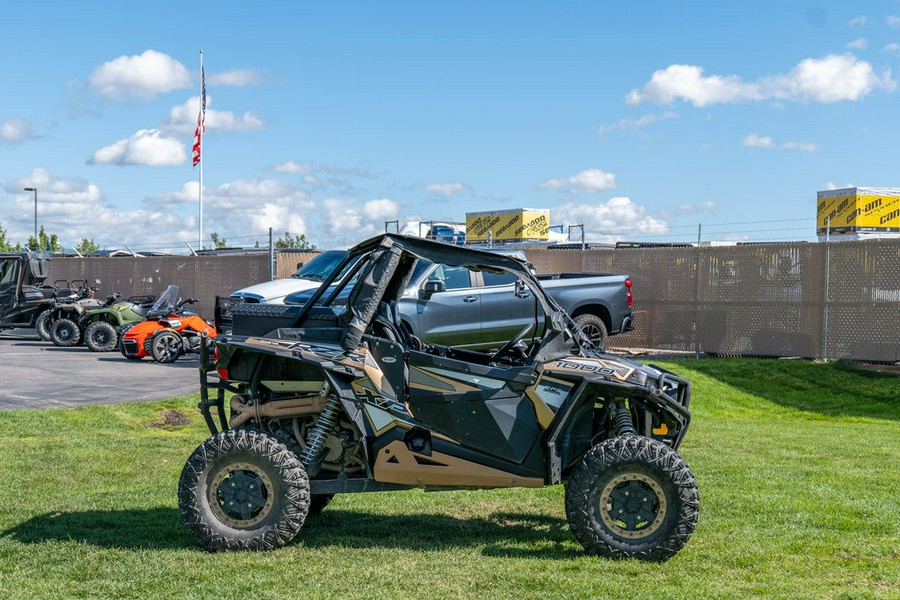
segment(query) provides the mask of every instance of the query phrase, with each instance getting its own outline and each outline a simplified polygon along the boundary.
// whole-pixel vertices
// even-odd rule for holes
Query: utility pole
[[[33,192],[34,198],[34,235],[35,241],[38,246],[38,250],[40,250],[40,241],[38,237],[38,228],[37,205],[37,187],[25,187],[23,191],[29,191]]]

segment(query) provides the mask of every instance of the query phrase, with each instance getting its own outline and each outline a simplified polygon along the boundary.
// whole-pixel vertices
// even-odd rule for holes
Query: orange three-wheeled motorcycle
[[[146,316],[148,320],[132,326],[123,333],[120,345],[120,352],[128,359],[139,359],[149,355],[160,363],[172,363],[183,354],[190,352],[198,353],[201,344],[205,342],[202,334],[206,334],[206,340],[216,337],[217,331],[195,311],[184,308],[184,304],[192,304],[197,301],[191,298],[179,302],[179,287],[171,284],[149,310]]]

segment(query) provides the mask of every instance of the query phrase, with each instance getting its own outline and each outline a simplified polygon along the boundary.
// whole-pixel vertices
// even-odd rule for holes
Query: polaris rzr
[[[243,305],[234,310],[233,335],[216,338],[211,358],[201,345],[201,411],[212,436],[195,450],[183,468],[178,489],[181,517],[200,545],[211,550],[276,548],[293,540],[309,515],[320,511],[335,494],[415,488],[446,489],[565,485],[565,510],[571,531],[589,554],[665,561],[685,545],[698,521],[699,499],[695,477],[677,451],[689,425],[690,382],[670,372],[600,352],[543,289],[521,260],[418,238],[384,234],[355,246],[344,260],[357,261],[339,284],[330,276],[305,306]],[[484,353],[422,342],[398,324],[396,304],[419,260],[518,276],[516,294],[529,289],[536,299],[535,320],[493,353]],[[425,284],[419,292],[420,302],[466,302],[466,298]],[[342,287],[355,280],[353,291],[337,303]]]

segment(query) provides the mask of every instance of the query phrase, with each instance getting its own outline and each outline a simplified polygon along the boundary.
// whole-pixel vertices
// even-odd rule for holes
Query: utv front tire
[[[178,494],[180,512],[183,521],[202,547],[212,551],[227,550],[268,550],[280,547],[290,542],[300,530],[308,514],[310,498],[308,477],[302,463],[287,447],[275,438],[259,430],[243,428],[225,431],[209,439],[198,447],[185,464],[179,481]]]
[[[675,450],[656,440],[639,436],[626,436],[604,441],[587,452],[574,469],[566,486],[566,514],[572,532],[588,553],[615,558],[637,558],[653,561],[665,561],[679,551],[691,536],[699,518],[699,497],[695,479],[688,466]]]
[[[81,335],[80,331],[77,326],[72,320],[65,318],[60,318],[50,327],[50,338],[54,345],[61,347],[70,347],[75,345],[80,341]]]
[[[118,335],[115,329],[110,323],[103,321],[97,321],[87,326],[84,333],[85,344],[91,351],[98,352],[107,352],[115,350],[118,346]]]

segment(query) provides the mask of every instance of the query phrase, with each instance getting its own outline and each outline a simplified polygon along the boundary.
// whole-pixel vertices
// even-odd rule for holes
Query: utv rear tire
[[[35,327],[36,331],[42,340],[46,341],[50,341],[50,331],[49,324],[50,310],[45,310],[38,315],[35,321]]]
[[[50,327],[50,338],[54,345],[61,347],[70,347],[78,344],[81,338],[81,333],[76,324],[72,320],[65,318],[60,318]]]
[[[699,497],[695,479],[688,466],[675,450],[658,441],[640,436],[627,436],[606,440],[587,452],[573,470],[566,487],[566,515],[572,532],[588,553],[614,558],[638,558],[651,561],[665,561],[683,547],[696,527],[699,515]]]
[[[170,330],[160,330],[153,334],[149,341],[150,352],[155,361],[159,363],[171,363],[176,361],[183,352],[183,346],[181,336]]]
[[[582,329],[585,334],[591,341],[597,349],[604,350],[606,345],[608,335],[606,326],[603,320],[598,316],[591,314],[581,314],[574,318],[575,323]]]
[[[225,431],[207,440],[196,449],[184,466],[178,486],[179,510],[183,521],[202,547],[212,551],[227,550],[271,550],[287,544],[298,534],[308,514],[310,501],[309,482],[305,469],[295,454],[273,436],[258,430],[241,428]]]
[[[108,352],[117,349],[118,345],[118,335],[115,329],[110,323],[103,321],[97,321],[87,326],[84,333],[85,344],[91,351],[98,352]]]

